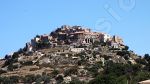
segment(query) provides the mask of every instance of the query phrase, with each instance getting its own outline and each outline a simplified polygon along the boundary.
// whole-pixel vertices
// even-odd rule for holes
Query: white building
[[[26,43],[27,52],[32,52],[33,50],[32,44],[28,42],[29,43]]]
[[[103,39],[104,37],[103,41],[106,42],[111,39],[111,36],[107,34],[104,34],[104,35]]]
[[[70,76],[66,76],[68,77],[64,77],[64,82],[68,84],[72,81],[72,80]]]
[[[112,42],[111,45],[113,48],[119,48],[119,44],[117,43]]]
[[[74,52],[79,53],[85,50],[83,49],[85,48],[71,48],[70,51]]]

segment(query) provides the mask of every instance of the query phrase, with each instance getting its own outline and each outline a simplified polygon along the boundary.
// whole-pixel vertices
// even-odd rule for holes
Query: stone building
[[[122,38],[121,38],[118,36],[114,35],[112,39],[112,42],[120,44],[124,44]]]
[[[109,34],[103,33],[101,33],[100,36],[100,38],[99,38],[101,42],[105,42],[113,40],[112,39],[112,38]]]
[[[73,27],[66,25],[61,26],[60,28],[58,28],[49,35],[45,35],[37,36],[33,39],[31,40],[31,44],[33,48],[35,48],[37,43],[41,42],[44,43],[42,42],[46,43],[50,43],[51,47],[54,47],[58,45],[70,45],[74,44],[79,45],[83,45],[81,44],[86,45],[92,44],[96,41],[103,42],[109,42],[113,44],[110,46],[118,47],[118,46],[123,44],[123,40],[120,37],[116,36],[111,37],[111,36],[105,33],[97,32],[91,32],[91,30],[87,28],[83,28],[80,26],[71,26]],[[116,45],[117,44],[119,45]]]

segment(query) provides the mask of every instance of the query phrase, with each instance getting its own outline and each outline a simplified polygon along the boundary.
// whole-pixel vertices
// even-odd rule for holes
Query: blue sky
[[[150,35],[149,30],[150,32],[150,4],[149,6],[150,0],[0,0],[0,36],[1,40],[0,45],[0,58],[4,57],[5,54],[13,52],[25,46],[25,43],[31,41],[29,40],[38,34],[47,34],[64,24],[71,25],[79,25],[93,29],[94,31],[98,31],[107,32],[112,35],[117,35],[121,36],[124,40],[125,44],[127,44],[130,48],[130,49],[134,51],[138,54],[142,55],[146,53],[150,53],[150,44],[149,46],[150,41],[149,37]]]

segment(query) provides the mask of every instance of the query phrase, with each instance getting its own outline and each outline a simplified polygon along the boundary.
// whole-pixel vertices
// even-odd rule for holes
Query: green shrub
[[[87,84],[85,82],[81,81],[78,79],[73,79],[72,82],[71,80],[69,84]]]
[[[36,76],[34,75],[29,75],[25,76],[25,77],[23,81],[26,83],[31,83],[36,81]]]
[[[23,65],[28,65],[26,66],[30,65],[33,65],[33,62],[31,61],[26,61],[28,62],[24,62]]]
[[[54,70],[51,74],[53,78],[54,77],[56,76],[60,73],[59,72],[58,70]]]
[[[63,82],[63,80],[64,80],[62,75],[57,75],[59,76],[55,78],[57,82],[57,84],[59,84]]]
[[[72,67],[74,68],[67,69],[64,73],[65,76],[70,76],[72,74],[77,74],[77,70],[78,72],[77,67]]]

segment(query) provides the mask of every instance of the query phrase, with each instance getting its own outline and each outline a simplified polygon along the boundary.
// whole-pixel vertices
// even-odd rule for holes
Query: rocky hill
[[[63,26],[50,33],[49,35],[38,35],[31,40],[31,42],[26,43],[25,47],[20,49],[16,52],[11,55],[6,55],[5,58],[0,60],[0,83],[4,84],[21,83],[50,84],[136,84],[140,81],[145,80],[150,78],[150,66],[149,68],[150,61],[150,57],[148,53],[143,57],[139,56],[129,49],[129,47],[124,44],[122,39],[118,36],[111,36],[105,33],[99,32],[93,32],[88,28],[84,28],[80,26],[72,26],[63,25]]]

